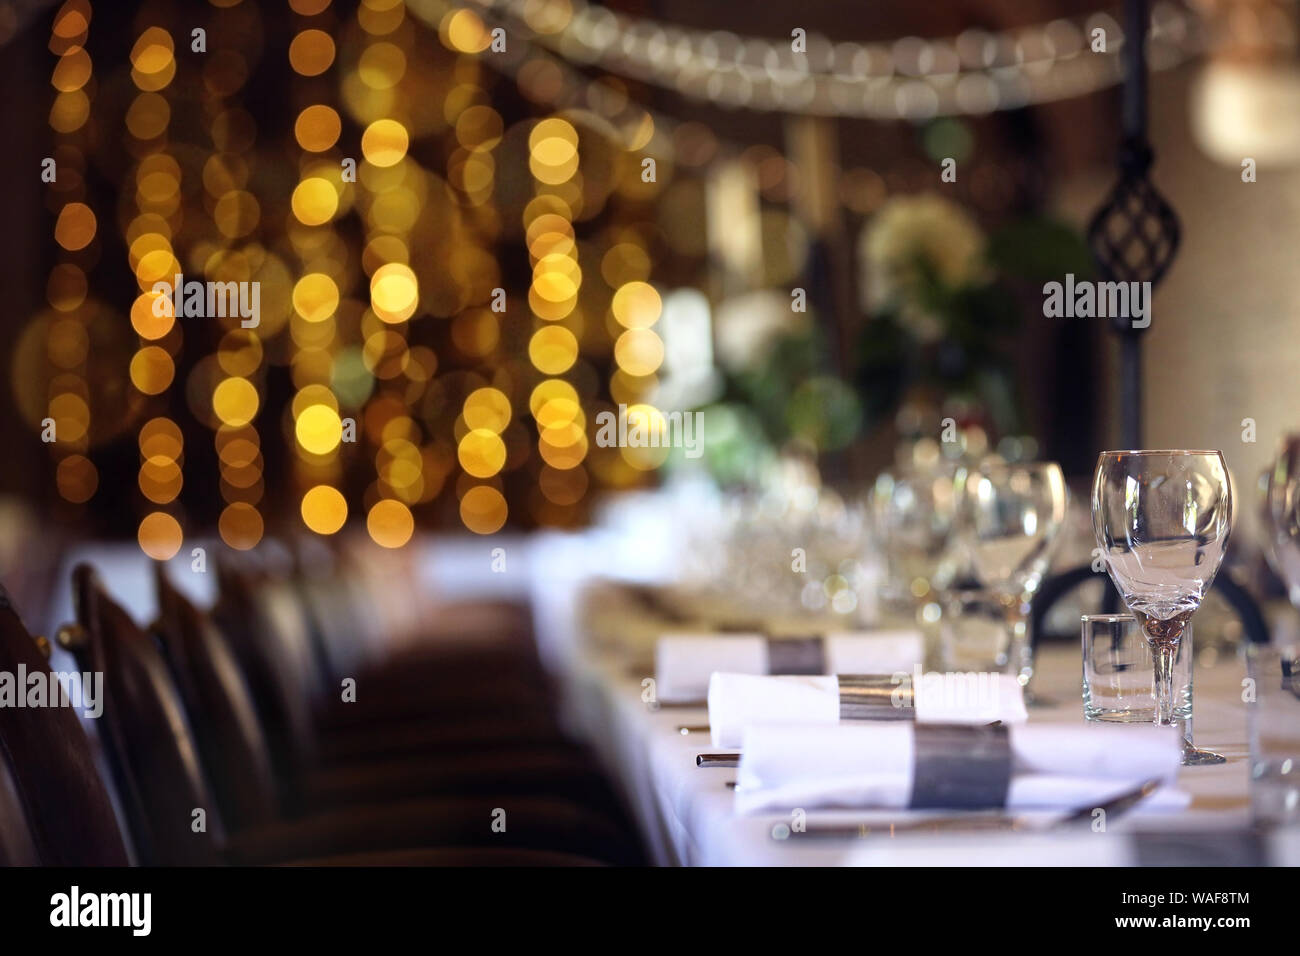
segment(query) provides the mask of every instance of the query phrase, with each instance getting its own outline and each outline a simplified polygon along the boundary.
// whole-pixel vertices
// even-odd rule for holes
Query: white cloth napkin
[[[740,748],[745,728],[752,722],[831,725],[840,721],[839,681],[836,676],[761,676],[716,672],[711,678],[708,691],[709,724],[714,747]],[[999,674],[935,675],[914,678],[916,721],[926,723],[957,723],[984,724],[998,719],[1009,725],[1027,720],[1022,687],[1014,677]]]
[[[659,700],[667,702],[704,700],[707,694],[711,675],[716,671],[760,675],[769,674],[767,639],[760,634],[701,634],[674,633],[661,635],[656,646],[656,693]],[[923,636],[917,630],[868,632],[836,632],[823,635],[827,673],[891,673],[911,670],[924,656]]]
[[[742,813],[823,807],[904,808],[909,805],[913,782],[915,725],[910,722],[860,722],[812,726],[805,724],[751,724],[745,733],[736,789],[736,809]],[[1151,725],[1023,724],[1008,728],[1013,765],[1006,807],[1013,810],[1036,809],[1070,810],[1102,803],[1157,777],[1167,783],[1144,801],[1149,807],[1180,808],[1189,802],[1188,796],[1170,788],[1181,763],[1181,740],[1176,729]]]

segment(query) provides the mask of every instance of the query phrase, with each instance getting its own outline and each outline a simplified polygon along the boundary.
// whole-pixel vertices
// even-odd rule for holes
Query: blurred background
[[[383,547],[402,547],[420,530],[486,535],[588,525],[614,492],[678,484],[737,493],[812,483],[854,501],[882,473],[952,459],[1055,459],[1084,497],[1098,451],[1118,443],[1117,344],[1105,320],[1044,318],[1042,283],[1095,276],[1085,229],[1118,177],[1124,13],[1097,0],[982,0],[929,4],[752,3],[669,0],[187,0],[183,2],[0,2],[0,64],[9,142],[0,155],[6,225],[0,236],[7,388],[0,391],[2,574],[8,582],[53,566],[69,540],[133,539],[148,556],[169,559],[200,538],[247,551],[270,537],[361,530]],[[1143,352],[1145,446],[1223,449],[1240,491],[1235,557],[1251,562],[1255,479],[1295,419],[1300,224],[1300,87],[1296,4],[1279,0],[1207,0],[1151,5],[1149,134],[1155,183],[1182,222],[1182,242],[1156,297]],[[165,314],[151,289],[180,273],[190,280],[258,283],[259,320]],[[596,416],[622,406],[647,425],[673,412],[703,411],[701,457],[666,448],[601,447]]]

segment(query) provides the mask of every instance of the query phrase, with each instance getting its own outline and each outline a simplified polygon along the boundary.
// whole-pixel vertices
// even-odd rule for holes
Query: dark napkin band
[[[931,724],[918,724],[913,727],[914,741],[913,787],[909,805],[912,809],[980,809],[1005,807],[1012,774],[1012,757],[1008,727]]]
[[[915,696],[911,675],[901,674],[897,675],[838,675],[840,720],[915,720]]]
[[[767,638],[766,643],[768,658],[768,675],[822,675],[826,673],[827,667],[824,639],[817,636],[807,637]]]

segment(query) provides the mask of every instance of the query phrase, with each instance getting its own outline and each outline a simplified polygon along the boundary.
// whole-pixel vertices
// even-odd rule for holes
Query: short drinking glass
[[[1103,614],[1082,616],[1083,700],[1084,715],[1088,720],[1155,723],[1157,703],[1155,675],[1145,634],[1132,614]],[[1190,627],[1184,631],[1173,665],[1174,718],[1179,721],[1190,721],[1192,714],[1192,637]]]

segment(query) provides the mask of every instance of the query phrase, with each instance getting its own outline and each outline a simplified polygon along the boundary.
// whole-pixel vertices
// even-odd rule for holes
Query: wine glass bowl
[[[1220,451],[1153,450],[1103,452],[1099,458],[1093,485],[1092,506],[1095,537],[1116,588],[1143,629],[1156,668],[1157,724],[1174,724],[1172,668],[1184,631],[1213,583],[1225,555],[1232,523],[1232,490],[1227,468]]]
[[[942,563],[953,527],[956,513],[956,490],[954,484],[959,470],[951,463],[943,461],[929,468],[913,466],[894,474],[886,472],[879,476],[871,492],[870,500],[873,528],[887,558],[890,579],[884,589],[886,599],[898,606],[910,606],[942,584]]]
[[[1062,470],[1054,461],[1010,464],[998,462],[982,465],[967,481],[968,546],[971,552],[973,573],[985,587],[1019,593],[1036,591],[1049,564],[1052,548],[1066,515],[1067,494]]]
[[[1300,609],[1300,434],[1290,434],[1282,440],[1278,454],[1268,472],[1265,493],[1264,515],[1268,539],[1265,552],[1274,570],[1287,586],[1291,602]]]

